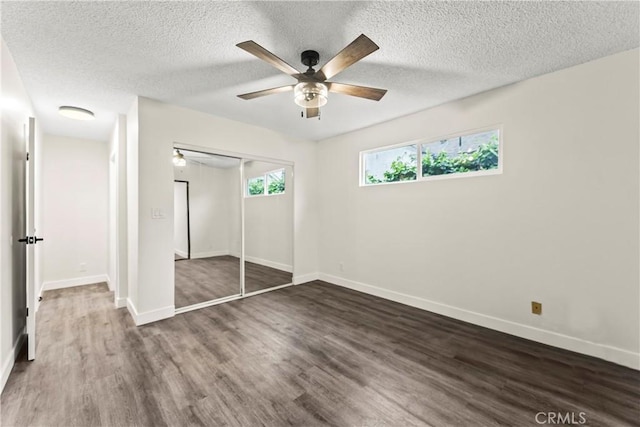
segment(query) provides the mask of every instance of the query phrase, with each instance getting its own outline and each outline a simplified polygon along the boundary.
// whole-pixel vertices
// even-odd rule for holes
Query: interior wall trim
[[[302,284],[313,281],[319,279],[319,275],[318,271],[313,273],[309,273],[296,276],[293,276],[293,284],[296,285]]]
[[[176,308],[175,314],[180,314],[191,311],[212,306],[244,298],[241,294],[237,294],[229,296],[194,304],[188,306]]]
[[[127,298],[116,298],[114,303],[116,308],[123,308],[127,306]]]
[[[251,262],[257,264],[264,266],[291,273],[293,272],[293,266],[264,259],[249,256],[245,254],[245,261]]]
[[[214,251],[209,251],[203,252],[191,253],[191,259],[206,258],[220,256],[230,255],[230,251],[228,250],[218,250]]]
[[[196,145],[182,143],[174,140],[173,145],[174,148],[204,153],[236,158],[246,160],[253,160],[277,164],[294,166],[294,162],[292,161],[268,157],[232,151],[209,147],[204,147]]]
[[[126,304],[127,308],[135,323],[137,327],[138,326],[169,318],[174,317],[175,313],[175,306],[173,305],[153,310],[146,312],[139,313],[132,301],[127,297]]]
[[[180,256],[186,259],[190,258],[188,252],[186,252],[176,249],[174,249],[174,252]]]
[[[54,281],[45,281],[42,286],[42,291],[57,289],[86,285],[101,283],[109,283],[109,277],[105,274],[99,274],[101,275],[86,276],[74,278],[60,280]]]
[[[494,317],[410,295],[323,273],[319,273],[319,279],[333,284],[410,306],[505,333],[552,346],[602,359],[640,371],[640,354],[623,349],[545,330],[499,318]]]
[[[0,382],[1,380],[0,392],[2,392],[7,382],[13,367],[14,367],[16,358],[20,351],[25,341],[26,335],[26,325],[25,327],[16,340],[12,349],[9,353],[4,361],[2,361],[2,368]]]

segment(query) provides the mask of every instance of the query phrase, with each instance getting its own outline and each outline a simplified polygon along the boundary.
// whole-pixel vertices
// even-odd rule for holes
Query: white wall
[[[174,182],[174,249],[177,254],[185,258],[189,257],[189,248],[188,209],[187,182]]]
[[[110,288],[114,291],[114,303],[117,308],[126,306],[127,290],[127,246],[128,242],[127,231],[127,214],[126,175],[127,171],[126,156],[126,115],[119,114],[109,140],[109,151],[110,155],[109,172],[109,262],[108,272]]]
[[[457,101],[319,143],[318,155],[320,196],[319,260],[322,279],[517,335],[596,356],[638,368],[639,336],[639,115],[638,50],[633,50]],[[504,130],[504,174],[492,176],[365,187],[358,187],[359,151],[423,138],[427,139],[501,123]],[[529,313],[532,299],[543,303],[542,317]]]
[[[136,174],[137,184],[129,173],[129,189],[138,193],[131,197],[138,206],[129,206],[130,219],[129,225],[137,221],[137,233],[129,232],[132,243],[129,248],[140,254],[137,270],[129,268],[134,280],[130,280],[130,309],[138,323],[155,320],[173,315],[174,308],[173,233],[173,177],[172,152],[174,143],[188,144],[218,150],[293,161],[296,165],[295,227],[297,231],[295,246],[296,270],[294,274],[301,282],[317,274],[316,206],[316,172],[315,143],[291,138],[266,129],[225,119],[140,97],[128,115],[128,125],[131,121],[140,128],[128,142],[136,158],[128,157]],[[167,215],[162,219],[151,219],[152,209],[159,209]],[[130,252],[130,262],[135,259]]]
[[[46,245],[44,245],[43,283],[44,289],[50,289],[94,283],[107,280],[108,252],[108,207],[109,185],[109,154],[107,142],[46,135],[44,139],[43,180],[44,226],[46,230]]]
[[[126,189],[127,225],[127,284],[128,288],[127,297],[127,309],[131,312],[136,313],[135,307],[138,303],[138,255],[139,247],[138,243],[139,233],[139,222],[138,179],[139,169],[138,160],[139,156],[138,149],[138,134],[139,130],[138,121],[138,99],[136,98],[127,114],[126,127]]]
[[[17,243],[16,239],[21,238],[25,230],[24,215],[25,167],[26,152],[24,127],[28,122],[29,116],[33,116],[32,104],[24,88],[11,54],[2,39],[0,55],[1,59],[0,100],[0,318],[0,391],[4,388],[14,363],[24,331],[26,320],[25,252],[23,244]]]
[[[291,167],[267,162],[255,161],[250,161],[245,163],[244,169],[245,179],[261,176],[268,172],[283,168],[285,169],[285,193],[281,194],[262,196],[245,197],[244,201],[245,221],[245,260],[286,271],[292,271],[293,259],[293,171]]]
[[[118,177],[117,170],[117,146],[116,141],[112,136],[109,141],[108,151],[109,155],[109,167],[108,172],[109,176],[108,191],[109,191],[108,198],[108,262],[107,267],[108,285],[110,290],[114,292],[117,279],[117,198],[117,181]]]

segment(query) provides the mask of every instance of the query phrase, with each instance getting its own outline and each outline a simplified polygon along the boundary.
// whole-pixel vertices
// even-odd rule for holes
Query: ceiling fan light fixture
[[[183,155],[179,150],[175,150],[173,157],[173,161],[174,165],[178,167],[182,167],[186,166],[186,160]]]
[[[294,100],[297,105],[304,108],[318,108],[324,106],[327,102],[328,91],[327,86],[321,83],[308,82],[304,82],[296,85],[294,89]]]
[[[59,106],[59,114],[65,117],[77,120],[94,120],[95,116],[93,112],[89,110],[77,107],[71,106]]]

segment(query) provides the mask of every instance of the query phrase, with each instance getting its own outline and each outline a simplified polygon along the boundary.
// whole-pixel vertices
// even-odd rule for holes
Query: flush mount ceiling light
[[[175,166],[182,167],[186,166],[186,160],[183,155],[180,151],[176,149],[174,152],[173,158],[173,162]]]
[[[82,108],[70,106],[59,106],[59,114],[68,118],[79,120],[94,120],[95,118],[94,113],[88,110]]]

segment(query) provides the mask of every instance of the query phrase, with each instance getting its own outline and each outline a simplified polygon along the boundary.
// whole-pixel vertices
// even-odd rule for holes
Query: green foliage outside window
[[[247,182],[247,195],[249,196],[283,194],[285,191],[285,170],[283,169],[277,171],[271,172],[264,175],[248,179]]]
[[[498,168],[499,154],[498,136],[494,134],[488,142],[479,146],[476,150],[459,153],[455,156],[451,156],[446,152],[431,153],[428,148],[422,155],[422,176],[433,176],[456,173],[496,169]],[[366,177],[366,184],[374,184],[386,182],[394,182],[412,180],[416,180],[416,155],[401,156],[392,162],[390,168],[384,172],[382,180],[368,173]]]
[[[269,177],[268,194],[277,194],[284,193],[285,189],[284,173],[283,172],[277,175],[272,173]]]
[[[498,157],[498,136],[494,135],[489,142],[481,145],[475,150],[461,153],[454,157],[450,157],[446,152],[432,153],[428,150],[423,154],[422,163],[422,172],[423,176],[430,176],[466,172],[496,169],[498,166],[499,155]]]
[[[400,156],[391,163],[390,169],[384,172],[382,180],[377,178],[370,174],[367,174],[366,179],[366,184],[373,184],[385,182],[389,182],[408,181],[416,179],[416,172],[417,168],[416,163],[416,155],[406,155],[404,156]]]
[[[264,178],[260,177],[249,180],[248,185],[248,191],[250,196],[264,194]]]

